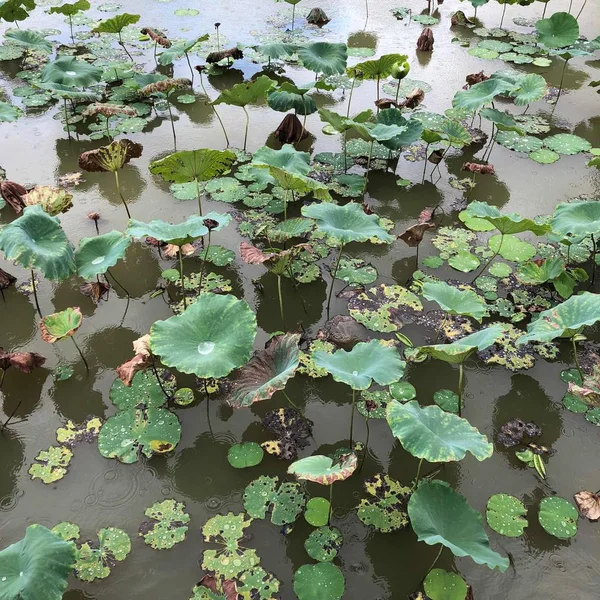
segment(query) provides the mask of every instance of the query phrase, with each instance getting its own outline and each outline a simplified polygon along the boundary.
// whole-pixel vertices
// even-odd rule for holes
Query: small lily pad
[[[330,504],[327,499],[320,497],[313,497],[307,502],[304,515],[306,521],[311,525],[315,527],[320,527],[325,525],[329,522]]]
[[[505,494],[495,494],[490,497],[487,504],[486,514],[486,518],[489,525],[493,530],[502,535],[509,537],[518,537],[523,534],[524,529],[528,524],[526,517],[527,510],[521,501],[517,498],[513,496]]]
[[[330,562],[336,557],[343,543],[343,535],[337,528],[324,526],[313,531],[306,540],[304,546],[307,553],[310,557],[319,562]]]
[[[574,536],[577,532],[577,523],[579,515],[577,510],[571,503],[564,499],[559,497],[546,497],[541,502],[538,516],[540,524],[546,532],[560,539],[568,539]]]
[[[387,533],[405,528],[409,522],[407,512],[407,503],[411,493],[411,489],[402,485],[388,475],[378,474],[365,480],[364,484],[368,497],[362,499],[358,508],[357,515],[364,524],[369,525],[382,532]]]
[[[425,592],[430,600],[466,600],[468,588],[464,580],[456,573],[446,571],[442,569],[436,568],[429,572],[423,583]]]
[[[552,150],[545,148],[536,151],[529,154],[529,158],[541,164],[552,164],[560,159],[560,155],[556,152]]]
[[[170,549],[185,539],[188,528],[190,517],[185,511],[185,505],[172,499],[168,499],[161,502],[158,502],[146,509],[145,514],[150,520],[142,523],[139,528],[139,535],[144,538],[145,543],[156,549]]]
[[[228,452],[228,460],[232,467],[240,469],[251,467],[258,465],[263,460],[264,452],[260,444],[253,442],[243,442],[231,446]]]
[[[31,465],[28,471],[32,479],[39,478],[43,483],[48,484],[53,483],[63,478],[66,474],[73,455],[72,451],[68,448],[64,446],[50,446],[48,450],[40,451],[34,460],[39,461]]]
[[[173,397],[173,401],[180,406],[187,406],[193,402],[195,398],[193,390],[190,388],[179,388],[175,393]]]

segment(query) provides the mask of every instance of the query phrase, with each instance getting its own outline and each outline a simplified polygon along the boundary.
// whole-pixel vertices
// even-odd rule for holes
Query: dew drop
[[[105,259],[105,256],[100,256],[98,257],[92,261],[92,264],[95,265],[101,264]]]
[[[214,342],[202,342],[198,345],[197,349],[199,354],[203,355],[207,355],[209,354],[214,350],[215,344]]]

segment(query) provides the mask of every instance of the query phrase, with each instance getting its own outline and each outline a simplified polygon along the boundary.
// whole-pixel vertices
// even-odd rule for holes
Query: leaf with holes
[[[143,538],[145,543],[155,549],[170,549],[180,542],[184,541],[188,530],[188,525],[190,518],[189,514],[185,512],[185,505],[173,499],[168,499],[161,502],[158,502],[149,507],[144,514],[150,519],[142,523],[139,528],[139,535]]]
[[[365,480],[363,485],[369,497],[361,499],[357,512],[357,517],[366,525],[370,525],[380,532],[387,533],[402,529],[408,526],[407,502],[412,492],[411,488],[403,486],[396,480],[385,474],[378,474]]]
[[[248,484],[244,492],[244,508],[252,518],[264,519],[268,511],[271,510],[271,522],[276,525],[281,526],[294,523],[302,512],[306,502],[306,498],[299,484],[294,482],[283,482],[278,487],[279,477],[262,476]]]

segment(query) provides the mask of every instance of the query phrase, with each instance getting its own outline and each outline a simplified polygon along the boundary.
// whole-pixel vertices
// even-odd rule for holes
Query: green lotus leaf
[[[366,525],[370,525],[380,532],[387,533],[408,527],[407,503],[412,491],[409,487],[402,486],[399,482],[387,475],[378,474],[365,480],[364,484],[368,497],[362,499],[357,510],[357,517]]]
[[[326,122],[335,132],[342,133],[351,130],[357,134],[363,139],[370,141],[372,139],[366,124],[372,117],[373,113],[370,109],[366,110],[351,118],[346,117],[336,112],[325,109],[319,109],[319,115],[322,121]]]
[[[491,550],[488,537],[483,528],[481,515],[468,505],[467,501],[462,495],[450,488],[448,484],[439,480],[423,482],[412,495],[408,504],[408,511],[412,527],[420,540],[430,545],[441,544],[448,548],[458,557],[470,556],[477,564],[486,565],[491,569],[497,568],[504,573],[510,564],[508,559]]]
[[[13,30],[6,33],[5,37],[15,44],[29,48],[33,50],[49,53],[52,51],[52,44],[44,37],[35,31],[27,30]]]
[[[545,259],[540,266],[535,262],[530,262],[519,265],[516,274],[518,280],[528,285],[540,285],[557,278],[565,271],[565,266],[562,258],[557,257]]]
[[[143,538],[145,543],[155,549],[168,549],[185,540],[186,535],[190,518],[189,514],[185,512],[185,505],[173,499],[168,499],[161,502],[157,502],[145,510],[145,515],[150,519],[141,524],[139,528],[139,535]]]
[[[451,390],[446,389],[442,389],[436,391],[433,396],[435,403],[443,410],[450,413],[457,414],[459,413],[459,397],[456,393]]]
[[[390,108],[379,111],[376,124],[369,128],[370,135],[377,141],[391,150],[398,151],[401,147],[409,145],[420,139],[423,132],[423,127],[422,123],[415,119],[407,119],[403,117],[400,110],[394,108]]]
[[[168,410],[161,408],[150,408],[146,410],[132,409],[119,411],[116,415],[109,417],[102,427],[98,439],[98,447],[101,454],[107,458],[115,458],[124,463],[130,464],[138,460],[140,452],[149,458],[156,453],[165,453],[171,451],[179,442],[181,435],[181,427],[177,416]]]
[[[264,451],[258,442],[243,442],[230,446],[228,453],[228,461],[233,467],[238,469],[252,467],[258,465],[262,460],[264,455]]]
[[[487,303],[477,294],[471,290],[462,290],[449,285],[446,282],[440,281],[438,282],[427,282],[423,285],[422,294],[427,300],[434,301],[446,312],[450,314],[471,316],[481,322],[487,311]]]
[[[449,266],[461,272],[471,272],[478,268],[480,264],[480,261],[478,257],[470,252],[461,251],[447,259]]]
[[[338,481],[344,480],[351,476],[357,467],[357,455],[351,452],[341,457],[336,461],[327,456],[321,455],[314,455],[296,461],[289,466],[287,472],[296,476],[297,479],[309,481],[323,485],[330,485]]]
[[[567,12],[558,12],[553,14],[550,18],[538,20],[535,25],[538,35],[538,41],[542,44],[550,48],[563,48],[572,44],[579,38],[579,25],[576,18]]]
[[[418,352],[422,355],[424,354],[451,364],[457,364],[461,363],[476,350],[484,350],[490,346],[502,335],[503,331],[500,324],[495,324],[448,344],[439,344],[419,347]]]
[[[383,344],[378,340],[373,340],[356,344],[351,351],[339,350],[334,353],[319,351],[314,352],[314,359],[317,367],[325,369],[331,374],[335,381],[345,383],[355,390],[367,390],[371,385],[373,380],[380,385],[388,385],[400,379],[404,373],[406,363],[400,359],[400,355],[395,348]]]
[[[258,46],[255,47],[256,51],[262,55],[275,60],[289,58],[296,52],[297,46],[292,44],[274,42]]]
[[[468,587],[464,580],[456,573],[446,571],[442,569],[436,568],[429,572],[423,583],[425,592],[431,600],[463,600],[467,597]]]
[[[281,112],[287,112],[294,109],[297,115],[310,115],[317,111],[317,106],[314,99],[306,93],[311,90],[300,88],[289,82],[283,82],[278,88],[269,92],[267,98],[268,105],[274,110]]]
[[[518,86],[511,94],[514,99],[515,106],[526,106],[543,98],[547,92],[547,85],[545,80],[541,75],[535,74],[528,74],[518,80]]]
[[[477,46],[472,47],[468,50],[468,54],[486,60],[493,60],[499,57],[499,53],[495,51]]]
[[[265,75],[262,75],[253,81],[236,84],[229,89],[222,91],[218,98],[212,104],[220,104],[222,103],[241,107],[245,107],[248,104],[255,102],[264,97],[277,83]]]
[[[298,483],[292,482],[284,482],[277,486],[279,479],[275,477],[261,476],[246,487],[244,494],[244,508],[251,517],[255,518],[264,519],[268,511],[272,510],[271,519],[272,523],[279,526],[287,525],[295,522],[302,512],[306,502],[305,494]]]
[[[157,372],[161,380],[162,388],[158,382],[155,375],[152,371],[141,371],[135,374],[130,386],[127,386],[118,378],[114,380],[111,386],[109,396],[113,404],[120,410],[126,410],[134,408],[157,408],[163,405],[169,399],[165,396],[165,392],[172,393],[175,388],[174,378],[166,370],[158,369]]]
[[[347,46],[341,43],[315,42],[304,46],[299,46],[297,50],[298,58],[305,68],[318,74],[322,74],[326,76],[345,73],[347,58]]]
[[[48,315],[42,318],[40,325],[42,339],[49,343],[55,343],[73,335],[78,330],[82,323],[83,317],[80,307],[70,308],[60,312]]]
[[[72,542],[63,540],[56,534],[41,525],[34,524],[27,527],[25,537],[0,552],[0,578],[2,582],[2,598],[7,600],[11,599],[32,600],[61,600],[68,584],[68,578],[74,566],[76,549]]]
[[[172,64],[176,60],[182,57],[192,50],[197,44],[207,41],[209,37],[208,33],[204,35],[190,40],[186,40],[172,44],[169,48],[164,49],[158,56],[158,63],[163,66]]]
[[[80,528],[76,524],[68,522],[63,522],[58,524],[51,529],[51,532],[57,535],[61,539],[65,541],[72,541],[77,540],[80,536]]]
[[[73,56],[61,56],[56,59],[45,66],[41,72],[41,82],[47,84],[59,85],[71,88],[77,88],[88,87],[93,84],[100,82],[103,73],[102,69],[93,66],[88,63]]]
[[[500,131],[515,131],[520,133],[521,129],[519,125],[511,114],[492,108],[485,108],[480,111],[480,116],[488,120],[489,120],[497,126]]]
[[[411,400],[416,397],[416,391],[415,387],[411,384],[405,381],[393,382],[395,383],[390,384],[389,388],[391,396],[395,399],[403,402],[406,401]],[[385,419],[385,413],[380,417]]]
[[[176,183],[184,183],[196,181],[207,181],[228,172],[236,159],[236,155],[228,150],[223,151],[206,149],[188,151],[179,151],[151,163],[149,169],[151,173],[161,176],[164,180]]]
[[[104,274],[110,268],[116,265],[119,260],[123,259],[127,250],[131,243],[131,237],[114,230],[110,232],[93,238],[83,238],[80,242],[79,246],[75,253],[75,261],[78,274],[83,278],[87,280],[93,279],[98,275]]]
[[[546,532],[560,539],[568,539],[577,534],[577,523],[579,516],[577,509],[569,502],[562,498],[554,496],[545,498],[541,501],[538,516],[540,524]]]
[[[14,261],[26,269],[40,269],[45,277],[51,280],[64,280],[75,272],[75,264],[73,248],[69,242],[57,218],[49,216],[39,204],[24,209],[22,216],[3,227],[0,231],[0,250],[4,251],[6,259]]]
[[[600,230],[600,203],[596,202],[573,202],[571,203],[559,203],[556,207],[550,223],[553,232],[564,237],[570,235],[576,237],[583,237],[595,234]]]
[[[511,150],[527,153],[535,152],[543,148],[543,141],[533,136],[525,135],[521,135],[515,131],[501,131],[496,134],[496,142],[501,145]]]
[[[236,409],[250,406],[255,402],[271,398],[276,391],[284,389],[287,382],[294,375],[299,363],[299,346],[300,334],[286,334],[277,337],[272,340],[265,350],[258,353],[242,368],[237,372],[233,380],[233,389],[227,400],[228,404]]]
[[[307,175],[311,169],[310,164],[310,154],[305,152],[299,152],[290,144],[286,144],[279,150],[275,150],[265,146],[258,149],[254,154],[252,164],[256,165],[277,167],[290,173],[301,175]]]
[[[321,527],[311,532],[304,544],[305,550],[310,557],[319,562],[330,562],[336,557],[343,544],[343,535],[336,527]]]
[[[465,109],[470,111],[474,111],[479,109],[485,105],[491,103],[497,95],[504,94],[513,90],[514,86],[505,80],[491,78],[487,80],[471,86],[469,90],[456,92],[452,102],[453,107],[457,109]]]
[[[488,246],[494,253],[498,253],[501,257],[509,261],[516,262],[523,262],[532,258],[536,255],[536,250],[534,246],[528,242],[521,240],[514,235],[510,234],[505,235],[497,234],[488,239]]]
[[[600,295],[588,292],[584,292],[571,297],[553,308],[541,312],[536,320],[528,325],[527,334],[522,336],[517,342],[518,346],[531,341],[548,342],[558,337],[572,337],[581,331],[584,327],[593,325],[600,320]]]
[[[390,244],[396,238],[386,232],[379,224],[379,217],[373,214],[367,215],[358,203],[351,202],[343,206],[329,203],[314,204],[307,206],[303,206],[301,210],[303,216],[315,219],[318,230],[339,240],[343,243],[354,241],[366,241],[373,237]]]
[[[400,54],[386,54],[377,59],[364,61],[348,68],[347,73],[349,77],[361,80],[375,80],[379,81],[391,76],[395,65],[398,63],[403,63],[408,60],[408,56]]]
[[[331,505],[327,499],[320,497],[313,497],[307,502],[304,516],[306,521],[311,525],[315,527],[320,527],[328,524],[331,509]]]
[[[344,593],[345,585],[344,577],[340,569],[330,562],[322,562],[314,565],[303,565],[294,574],[293,586],[294,592],[299,600],[337,600],[341,599]]]
[[[332,198],[326,185],[323,184],[307,176],[292,173],[279,167],[269,165],[255,164],[260,168],[268,169],[269,173],[276,181],[279,186],[285,190],[295,192],[301,195],[312,193],[314,197],[320,200],[331,202]]]
[[[61,14],[65,16],[73,16],[80,12],[88,10],[91,6],[89,0],[78,0],[74,3],[64,4],[60,6],[54,6],[49,9],[48,14]]]
[[[493,530],[502,535],[509,537],[518,537],[523,534],[524,528],[528,526],[528,522],[526,518],[527,510],[519,499],[513,496],[505,494],[495,494],[490,497],[487,504],[486,514],[486,518],[489,525]]]
[[[246,363],[250,357],[257,330],[256,317],[246,302],[231,295],[208,294],[203,294],[181,315],[162,321],[157,321],[151,328],[150,345],[153,353],[160,357],[164,364],[178,369],[181,373],[193,373],[202,378],[220,378]]]
[[[17,120],[23,113],[21,109],[9,103],[0,101],[0,122],[13,122]]]
[[[0,19],[9,22],[13,22],[25,20],[29,17],[28,10],[33,10],[36,6],[35,0],[5,0],[0,6]]]
[[[415,457],[424,459],[430,462],[448,462],[462,460],[468,451],[480,462],[492,456],[494,446],[475,428],[465,419],[443,410],[439,406],[433,405],[421,408],[416,400],[404,404],[394,400],[387,406],[387,420],[394,436],[398,438],[405,449]]]
[[[589,142],[580,136],[569,134],[555,134],[544,139],[544,146],[554,151],[559,154],[570,155],[574,155],[583,152],[587,152],[593,147]]]
[[[124,13],[110,18],[103,21],[92,30],[93,33],[101,33],[120,34],[125,27],[132,25],[138,22],[140,18],[140,15],[127,13]]]
[[[493,225],[499,231],[504,234],[514,234],[526,231],[530,231],[537,235],[543,235],[549,232],[550,228],[547,224],[542,225],[535,222],[530,219],[522,217],[516,213],[502,213],[497,207],[490,205],[485,202],[472,201],[464,212],[465,216],[480,218],[486,220]]]
[[[66,475],[68,467],[74,453],[68,448],[59,444],[59,446],[50,446],[47,450],[43,450],[34,458],[38,462],[31,465],[28,471],[32,480],[37,478],[46,484],[50,484],[60,480]]]
[[[542,148],[542,149],[529,153],[529,158],[541,164],[552,164],[560,159],[560,155],[552,150]]]
[[[240,574],[238,582],[238,587],[237,591],[242,595],[242,598],[250,598],[258,600],[273,600],[277,594],[281,585],[280,581],[276,579],[273,573],[265,571],[262,567],[254,567]]]
[[[208,249],[203,251],[202,256],[203,259],[217,266],[224,267],[234,262],[236,256],[234,252],[222,246],[214,244],[211,245]]]
[[[466,128],[462,124],[455,120],[448,119],[443,122],[439,130],[440,135],[445,139],[449,141],[450,145],[457,147],[461,147],[470,144],[472,140],[471,136]]]
[[[504,42],[498,40],[488,39],[484,39],[478,43],[478,47],[483,48],[494,51],[498,53],[505,53],[510,51],[514,48],[510,43]]]
[[[76,576],[83,581],[90,582],[108,577],[116,561],[123,561],[131,550],[131,541],[126,532],[117,528],[110,527],[99,530],[98,535],[99,543],[97,547],[86,542],[79,547],[77,553],[77,559],[74,569]]]
[[[339,268],[336,272],[336,278],[348,284],[356,284],[363,285],[373,283],[377,278],[377,272],[373,266],[367,265],[362,259],[345,258],[345,257],[340,260]]]

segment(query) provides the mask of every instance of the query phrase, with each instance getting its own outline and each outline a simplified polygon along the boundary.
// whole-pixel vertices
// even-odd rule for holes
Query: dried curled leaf
[[[61,188],[50,186],[37,186],[21,197],[25,206],[30,206],[39,204],[45,212],[51,216],[56,216],[62,213],[66,213],[69,209],[73,207],[72,201],[73,195]]]
[[[0,290],[6,289],[12,285],[17,281],[17,278],[12,275],[4,270],[0,269]]]
[[[600,494],[594,493],[587,491],[580,491],[574,495],[575,501],[582,516],[586,517],[591,521],[596,521],[600,519]]]
[[[184,78],[169,78],[153,83],[141,88],[140,93],[143,96],[148,96],[157,93],[167,93],[173,90],[184,89],[189,89],[192,85],[191,80]]]
[[[417,50],[422,51],[432,51],[434,44],[434,38],[432,30],[429,28],[425,28],[419,37],[417,41]]]
[[[86,171],[93,172],[114,172],[120,169],[132,159],[141,157],[144,147],[140,144],[127,139],[122,139],[113,142],[106,146],[103,146],[97,149],[85,152],[80,155],[78,162],[80,168]]]
[[[103,282],[90,282],[85,284],[80,287],[80,291],[82,295],[90,297],[93,301],[97,304],[109,294],[110,286]]]
[[[31,373],[35,368],[43,366],[46,361],[44,357],[34,352],[5,352],[0,346],[0,369],[5,370],[12,366],[25,373]]]
[[[171,42],[163,35],[157,32],[150,28],[144,28],[140,31],[143,35],[147,35],[151,40],[162,47],[167,48],[171,47]]]
[[[120,115],[133,117],[137,115],[137,112],[132,108],[122,105],[98,103],[92,103],[81,113],[85,117],[91,117],[101,115],[108,118],[112,116]]]
[[[485,75],[483,70],[477,73],[470,74],[466,76],[466,84],[463,89],[468,89],[469,87],[487,80],[491,77]]]
[[[472,173],[486,175],[495,175],[495,169],[493,165],[470,162],[465,162],[462,167],[461,171],[466,171]]]
[[[27,189],[15,182],[4,180],[6,181],[0,181],[0,196],[12,207],[16,214],[21,214],[24,207],[24,203],[22,197],[27,194]]]
[[[235,60],[243,58],[243,53],[241,49],[236,47],[216,52],[212,52],[207,56],[206,61],[208,64],[212,64],[217,63],[225,59],[231,59]]]
[[[137,372],[144,370],[151,366],[152,362],[152,356],[149,344],[150,340],[150,335],[148,334],[138,339],[133,342],[133,347],[135,354],[133,358],[119,366],[116,370],[118,376],[126,387],[131,387],[133,379]]]
[[[412,226],[406,229],[398,238],[405,242],[409,247],[413,247],[418,246],[421,242],[423,238],[425,232],[430,229],[434,229],[436,226],[432,223],[427,222],[425,223],[420,223]]]
[[[240,597],[237,590],[237,584],[235,580],[231,579],[217,579],[216,575],[206,574],[200,581],[194,589],[199,588],[205,588],[211,592],[211,595],[206,597],[222,598],[225,600],[238,600]]]
[[[274,133],[279,141],[284,144],[293,144],[307,137],[308,133],[296,115],[292,113],[286,115]]]
[[[266,253],[251,244],[243,241],[240,245],[240,255],[243,261],[249,264],[253,264],[255,265],[262,264],[274,258],[277,254],[273,253]]]

